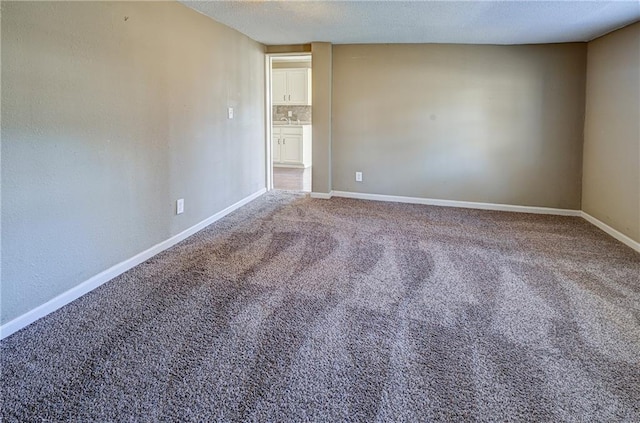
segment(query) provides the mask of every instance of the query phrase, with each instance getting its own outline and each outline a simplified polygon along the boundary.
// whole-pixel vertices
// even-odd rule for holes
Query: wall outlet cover
[[[184,211],[184,199],[178,199],[176,203],[176,214],[182,214]]]
[[[228,110],[228,119],[233,119],[234,117],[234,111],[233,107],[229,107]]]
[[[355,178],[356,182],[362,182],[363,178],[362,172],[356,172],[355,174]]]

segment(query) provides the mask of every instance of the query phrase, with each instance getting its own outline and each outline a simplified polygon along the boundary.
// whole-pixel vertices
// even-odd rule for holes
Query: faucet
[[[283,117],[279,119],[282,121],[286,121],[288,125],[289,124],[291,123],[291,122],[290,118],[287,117]]]

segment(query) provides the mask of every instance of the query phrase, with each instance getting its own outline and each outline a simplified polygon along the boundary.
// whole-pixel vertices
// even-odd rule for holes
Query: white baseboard
[[[330,199],[332,196],[332,192],[328,193],[311,192],[310,195],[311,198],[320,199]]]
[[[246,204],[265,193],[267,189],[263,188],[208,218],[170,238],[157,244],[146,250],[92,277],[49,301],[6,323],[0,327],[0,340],[8,336],[69,303],[134,267],[140,264],[159,253],[169,248]]]
[[[425,198],[374,194],[338,191],[332,191],[331,195],[335,197],[340,197],[369,200],[418,204],[452,207],[502,211],[555,215],[570,216],[581,216],[581,210],[575,210],[530,206],[525,206],[502,204],[446,200]]]
[[[374,194],[339,191],[332,191],[329,193],[311,193],[311,198],[326,199],[337,197],[392,202],[419,204],[449,207],[454,207],[502,211],[541,214],[581,217],[613,237],[636,251],[640,252],[640,243],[634,240],[585,212],[580,210],[564,209],[530,206],[525,206],[501,204],[446,200],[424,198]]]
[[[590,223],[602,230],[619,241],[625,244],[630,247],[636,251],[640,252],[640,242],[637,242],[615,229],[583,211],[582,210],[581,216]]]
[[[98,274],[30,311],[6,323],[0,327],[0,340],[4,338],[71,302],[161,252],[169,248],[239,208],[265,193],[267,189],[263,188],[208,218],[172,237]],[[310,193],[311,198],[324,199],[329,199],[333,196],[358,199],[418,204],[491,210],[570,216],[580,216],[616,239],[627,245],[636,251],[640,252],[640,243],[634,240],[583,211],[566,209],[471,202],[373,194],[338,191],[332,191],[328,193]]]

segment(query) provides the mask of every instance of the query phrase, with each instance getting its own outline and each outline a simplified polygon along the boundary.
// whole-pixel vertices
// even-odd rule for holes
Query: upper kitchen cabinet
[[[311,69],[272,69],[272,101],[274,105],[311,105]]]

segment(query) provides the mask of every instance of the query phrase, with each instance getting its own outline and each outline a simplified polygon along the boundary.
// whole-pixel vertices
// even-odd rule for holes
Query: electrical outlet
[[[355,175],[355,181],[358,182],[362,182],[363,180],[363,176],[362,172],[356,172]]]
[[[293,115],[292,116],[292,111],[288,111],[288,113],[287,111],[288,117],[292,117]]]
[[[176,214],[182,214],[184,211],[184,199],[178,199],[176,203]]]
[[[234,117],[234,111],[233,107],[229,107],[228,110],[228,119],[233,119]]]

